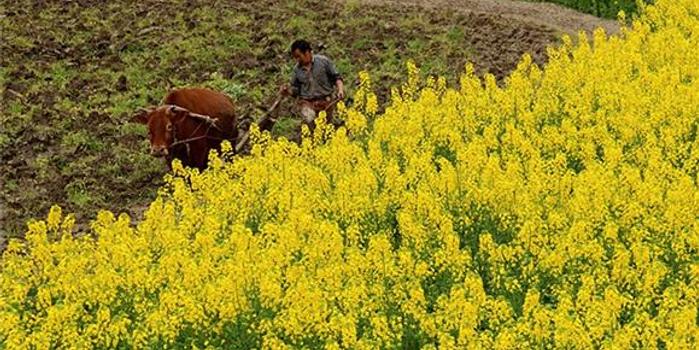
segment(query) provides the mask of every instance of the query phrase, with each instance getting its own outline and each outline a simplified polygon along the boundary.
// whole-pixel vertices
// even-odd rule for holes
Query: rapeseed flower
[[[562,47],[549,49],[550,62],[540,68],[526,55],[501,87],[490,74],[478,79],[471,64],[466,66],[458,89],[449,88],[442,77],[421,79],[417,65],[408,61],[406,83],[392,90],[390,101],[381,112],[368,75],[362,72],[354,106],[339,105],[338,115],[347,122],[337,132],[321,118],[312,137],[306,130],[302,145],[272,138],[253,126],[251,156],[233,157],[230,143],[210,156],[210,168],[203,172],[184,168],[178,162],[141,222],[133,226],[128,216],[101,211],[85,236],[72,237],[75,218],[54,206],[44,220],[29,223],[25,241],[11,241],[0,262],[0,348],[279,348],[373,349],[378,348],[696,348],[699,341],[698,311],[699,271],[699,150],[696,139],[699,122],[699,43],[699,2],[659,0],[613,38],[598,29],[592,37],[565,38]]]

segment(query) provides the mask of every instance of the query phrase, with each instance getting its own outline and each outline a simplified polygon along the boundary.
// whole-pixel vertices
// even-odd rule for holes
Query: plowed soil
[[[603,19],[576,11],[553,3],[504,0],[360,0],[367,4],[373,5],[377,4],[399,6],[418,6],[428,8],[446,9],[468,13],[489,15],[496,18],[522,23],[526,23],[555,30],[564,33],[575,35],[581,30],[591,33],[600,26],[609,34],[616,34],[619,30],[619,24],[615,21]]]

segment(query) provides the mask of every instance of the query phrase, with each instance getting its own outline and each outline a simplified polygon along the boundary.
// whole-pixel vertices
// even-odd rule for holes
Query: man
[[[290,96],[299,98],[297,103],[298,111],[301,115],[305,124],[312,130],[315,128],[315,120],[320,111],[326,111],[326,119],[332,123],[335,104],[332,96],[335,88],[337,92],[337,100],[344,99],[344,87],[342,77],[331,60],[322,55],[314,54],[309,43],[304,40],[297,40],[291,44],[290,53],[297,63],[293,71],[290,85],[283,85],[280,89],[280,93],[284,96]]]

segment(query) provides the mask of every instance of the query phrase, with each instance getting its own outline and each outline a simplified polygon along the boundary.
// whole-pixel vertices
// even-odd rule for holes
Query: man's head
[[[307,65],[311,63],[313,55],[312,50],[310,45],[307,41],[303,40],[297,40],[292,43],[291,47],[290,52],[292,56],[297,62],[301,66]]]

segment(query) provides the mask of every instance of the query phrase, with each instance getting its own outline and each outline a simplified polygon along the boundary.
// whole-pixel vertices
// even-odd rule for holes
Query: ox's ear
[[[133,122],[144,124],[148,124],[149,115],[152,111],[153,109],[152,108],[144,109],[142,108],[138,110],[132,115],[131,120]]]

